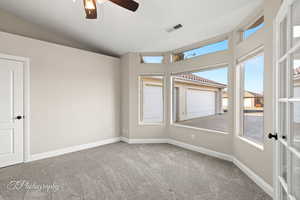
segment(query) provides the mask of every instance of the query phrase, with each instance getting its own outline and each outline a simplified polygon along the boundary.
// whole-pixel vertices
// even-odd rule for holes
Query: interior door
[[[23,162],[23,96],[23,64],[20,62],[3,59],[0,58],[0,167],[2,167],[18,163]]]
[[[300,0],[284,0],[275,21],[275,46],[275,56],[276,68],[275,72],[276,76],[276,125],[275,129],[277,134],[272,134],[268,136],[277,139],[275,155],[275,176],[274,178],[275,200],[300,200],[300,95],[299,91],[300,81]]]

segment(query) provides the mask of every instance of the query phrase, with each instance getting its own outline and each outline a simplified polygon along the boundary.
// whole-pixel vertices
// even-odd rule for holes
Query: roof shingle
[[[201,77],[191,73],[188,74],[184,74],[176,75],[176,77],[182,79],[192,81],[199,82],[203,84],[210,84],[215,86],[223,88],[228,86],[227,85],[217,82]]]

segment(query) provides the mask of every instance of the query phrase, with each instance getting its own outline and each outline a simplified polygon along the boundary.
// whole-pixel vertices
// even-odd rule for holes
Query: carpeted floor
[[[0,169],[0,200],[45,200],[43,199],[52,200],[271,200],[271,198],[265,193],[243,173],[236,167],[232,163],[221,160],[166,144],[129,145],[121,142],[92,149],[34,162],[9,167]]]

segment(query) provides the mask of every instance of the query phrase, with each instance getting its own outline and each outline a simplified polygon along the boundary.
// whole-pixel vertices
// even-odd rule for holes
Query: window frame
[[[201,44],[203,45],[194,46],[189,48],[183,49],[182,50],[173,52],[172,55],[171,61],[172,63],[176,63],[192,59],[199,58],[199,57],[213,54],[230,50],[230,41],[228,37],[224,37],[208,42]],[[195,56],[188,58],[184,59],[184,57],[183,58],[179,60],[175,60],[174,57],[177,55],[182,54],[184,56],[184,53],[195,50],[207,47],[207,46],[214,45],[225,41],[227,41],[227,49],[204,54]]]
[[[262,29],[265,28],[263,27],[260,29],[259,29],[255,32],[246,38],[244,37],[244,33],[259,20],[262,18],[264,18],[262,23],[260,24],[264,24],[265,27],[265,20],[264,14],[261,14],[259,15],[253,20],[245,26],[243,26],[239,32],[240,32],[240,41],[245,41],[252,37],[254,35]]]
[[[176,75],[186,73],[190,73],[202,71],[217,69],[222,68],[227,68],[227,79],[228,85],[227,90],[230,91],[229,88],[232,88],[231,82],[230,77],[231,79],[230,70],[230,64],[226,63],[222,63],[220,64],[210,65],[202,67],[197,69],[180,71],[181,72],[171,72],[170,76],[169,77],[170,85],[169,92],[170,98],[169,103],[170,101],[169,108],[170,112],[169,113],[170,116],[169,121],[170,126],[188,129],[199,131],[204,132],[202,131],[213,133],[227,135],[231,134],[230,129],[226,132],[227,131],[220,131],[212,129],[209,129],[184,125],[174,122],[173,115],[173,100],[174,96],[173,92],[174,84],[173,77]],[[228,95],[228,100],[227,113],[231,115],[232,110],[230,106],[232,103],[233,96],[232,95]]]
[[[140,54],[139,56],[140,60],[140,64],[155,64],[157,65],[164,64],[166,59],[165,55],[161,54],[154,54],[156,53],[150,54],[152,53],[146,54],[147,53],[143,54]],[[163,60],[159,63],[153,62],[154,63],[147,62],[143,62],[143,58],[145,57],[161,57],[162,59]]]
[[[141,126],[165,126],[166,124],[166,77],[165,73],[149,73],[145,74],[139,74],[138,77],[138,91],[137,89],[138,95],[138,125]],[[162,89],[163,107],[163,118],[161,122],[148,123],[143,121],[143,92],[144,82],[142,86],[142,77],[146,77],[148,76],[161,76],[162,78]],[[160,85],[158,84],[153,84],[156,85]]]
[[[235,120],[236,121],[236,125],[235,130],[236,128],[237,137],[241,140],[246,142],[259,149],[260,150],[264,150],[265,138],[265,125],[266,127],[265,120],[265,106],[264,104],[263,121],[263,139],[262,143],[260,143],[254,140],[248,138],[244,136],[244,83],[244,63],[247,61],[259,56],[264,56],[264,46],[259,47],[248,54],[244,56],[243,56],[237,60],[236,71],[236,93],[236,114],[237,116]],[[265,64],[264,62],[263,86],[264,90],[263,91],[263,96],[265,100]]]

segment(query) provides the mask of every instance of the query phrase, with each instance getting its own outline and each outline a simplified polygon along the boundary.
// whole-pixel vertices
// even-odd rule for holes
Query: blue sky
[[[264,65],[264,56],[262,55],[263,56],[258,56],[245,62],[244,64],[245,72],[245,80],[244,84],[245,86],[245,90],[252,92],[263,94],[263,87]],[[227,84],[228,82],[228,68],[225,67],[221,68],[203,71],[193,73],[201,77],[209,79],[220,83]]]
[[[208,45],[195,49],[184,52],[184,58],[186,59],[198,56],[203,55],[220,51],[227,50],[228,48],[228,40],[224,40],[224,41],[219,42]]]
[[[264,56],[262,55],[260,56],[254,57],[254,58],[249,60],[244,63],[245,75],[245,79],[244,77],[245,82],[244,82],[246,91],[249,91],[257,93],[263,94],[263,88],[264,64]]]
[[[163,59],[163,56],[143,56],[144,63],[162,63]]]
[[[252,34],[256,32],[264,26],[264,23],[263,23],[258,26],[251,29],[246,30],[243,34],[243,38],[246,39],[252,35]]]
[[[228,75],[228,68],[226,67],[222,67],[224,68],[221,68],[209,70],[193,73],[201,77],[211,80],[221,83],[226,84],[228,84],[228,78],[227,73]]]

